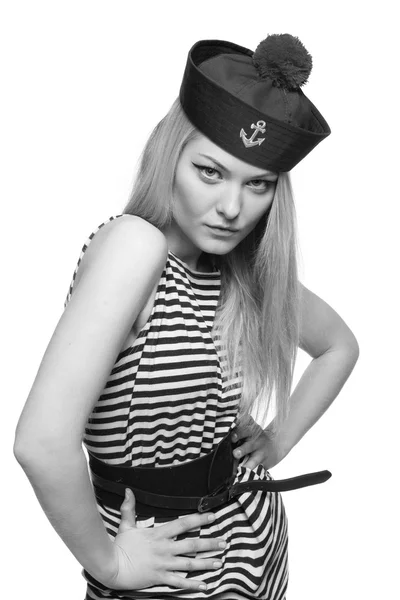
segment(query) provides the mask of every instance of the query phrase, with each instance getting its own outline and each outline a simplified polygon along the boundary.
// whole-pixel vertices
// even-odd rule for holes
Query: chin
[[[235,242],[231,239],[214,239],[207,237],[205,240],[203,236],[201,238],[194,241],[194,243],[200,251],[210,254],[221,255],[225,255],[232,251],[238,244],[242,240],[235,240]]]
[[[233,250],[237,245],[238,244],[230,244],[222,242],[223,243],[215,244],[209,244],[207,248],[206,246],[203,251],[208,253],[211,254],[218,255],[222,256],[227,254]]]

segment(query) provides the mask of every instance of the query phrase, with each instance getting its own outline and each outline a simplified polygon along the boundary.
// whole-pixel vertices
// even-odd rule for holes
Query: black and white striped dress
[[[84,439],[85,447],[98,458],[113,465],[158,467],[185,462],[207,454],[234,426],[239,396],[240,380],[230,381],[229,389],[221,370],[223,358],[217,339],[212,339],[211,330],[220,292],[221,274],[218,270],[208,273],[194,271],[170,251],[158,285],[151,315],[131,346],[119,354],[103,391],[87,423]],[[83,569],[87,585],[86,599],[146,598],[150,600],[210,598],[214,600],[253,599],[284,600],[288,581],[288,543],[287,518],[280,493],[244,493],[227,506],[214,510],[217,520],[198,531],[187,533],[186,537],[212,536],[224,538],[227,543],[226,549],[213,553],[224,563],[219,571],[193,572],[186,575],[207,583],[207,592],[180,590],[159,586],[123,594],[106,588]],[[113,539],[118,530],[120,513],[98,502],[98,509],[109,534]],[[235,482],[273,478],[261,465],[251,470],[239,465]],[[65,303],[68,304],[82,256],[95,233],[108,222],[124,215],[116,215],[103,222],[89,237],[82,249]],[[138,521],[138,527],[152,527],[168,519],[148,518]]]

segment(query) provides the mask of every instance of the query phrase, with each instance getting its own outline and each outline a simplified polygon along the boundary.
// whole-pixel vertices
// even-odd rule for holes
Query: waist
[[[130,488],[135,495],[137,516],[177,516],[191,512],[204,512],[229,503],[242,493],[261,491],[274,493],[296,489],[324,482],[331,477],[331,472],[325,471],[305,474],[287,479],[262,481],[252,481],[234,484],[238,462],[233,456],[232,429],[212,451],[199,458],[180,464],[164,467],[138,467],[109,465],[89,452],[89,464],[92,476],[92,481],[96,497],[101,503],[118,511],[123,501],[126,487]]]

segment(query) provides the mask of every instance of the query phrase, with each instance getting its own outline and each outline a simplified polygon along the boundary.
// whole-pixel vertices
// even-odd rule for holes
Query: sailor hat
[[[194,44],[189,52],[179,95],[184,112],[195,127],[218,146],[240,159],[259,168],[266,168],[276,172],[287,172],[303,159],[312,149],[331,133],[329,126],[314,104],[306,97],[301,88],[307,81],[312,68],[312,58],[299,39],[289,34],[271,34],[259,44],[255,52],[230,42],[218,40],[201,40]]]

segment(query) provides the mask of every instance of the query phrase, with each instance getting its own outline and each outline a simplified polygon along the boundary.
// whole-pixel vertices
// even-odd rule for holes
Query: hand
[[[190,558],[186,555],[222,549],[225,545],[224,539],[191,539],[175,541],[176,537],[186,532],[200,527],[215,519],[214,515],[210,513],[201,514],[197,513],[177,519],[168,523],[152,528],[136,528],[135,501],[133,492],[127,488],[124,502],[121,506],[121,520],[117,535],[114,540],[115,550],[115,575],[105,584],[113,589],[140,589],[158,585],[164,585],[192,590],[206,590],[204,582],[179,576],[176,572],[215,570],[222,567],[222,562],[214,558]]]
[[[287,454],[280,445],[277,437],[273,437],[271,433],[263,429],[250,417],[246,425],[239,425],[235,428],[231,439],[235,442],[242,440],[247,440],[233,451],[235,458],[240,459],[246,457],[244,461],[239,464],[252,470],[261,464],[267,470],[273,467],[281,461]]]

